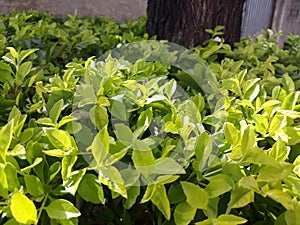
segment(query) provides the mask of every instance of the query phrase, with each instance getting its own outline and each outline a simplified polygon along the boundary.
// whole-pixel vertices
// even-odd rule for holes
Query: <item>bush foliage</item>
[[[71,14],[68,19],[55,19],[50,14],[31,11],[27,13],[15,13],[0,16],[0,113],[0,224],[12,225],[17,224],[176,224],[180,225],[191,224],[201,225],[252,224],[296,225],[300,214],[300,159],[299,154],[300,138],[299,113],[300,37],[290,34],[283,47],[279,47],[274,33],[269,29],[256,38],[245,37],[232,48],[220,38],[222,26],[209,31],[213,37],[202,46],[194,47],[190,50],[171,43],[150,40],[145,32],[145,17],[121,24],[106,18],[82,18]]]

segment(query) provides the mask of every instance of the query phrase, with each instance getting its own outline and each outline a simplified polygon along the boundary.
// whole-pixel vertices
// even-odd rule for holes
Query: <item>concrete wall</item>
[[[133,19],[146,14],[147,0],[0,0],[0,13],[8,13],[14,9],[20,11],[31,9],[34,9],[40,11],[50,11],[54,16],[65,17],[69,14],[74,14],[74,12],[77,8],[78,15],[86,17],[91,17],[95,16],[100,17],[104,16],[116,19],[117,21],[122,22],[129,19]],[[245,8],[243,25],[243,35],[250,35],[254,32],[262,29],[266,29],[270,19],[272,19],[272,29],[280,30],[287,34],[291,32],[296,34],[300,34],[300,0],[248,0]],[[270,10],[275,11],[272,17]],[[263,22],[257,20],[263,18]],[[271,1],[274,5],[271,7]],[[253,7],[257,5],[261,7]]]
[[[125,21],[129,19],[135,19],[141,15],[145,15],[146,11],[147,4],[147,0],[0,0],[0,13],[4,14],[8,13],[14,9],[20,11],[31,9],[34,9],[40,11],[47,11],[51,13],[56,16],[65,17],[69,14],[74,14],[74,12],[77,8],[77,14],[81,16],[88,17],[96,16],[100,17],[104,16],[116,19],[116,20],[121,22]]]
[[[275,5],[275,9],[273,19],[272,28],[283,31],[284,34],[292,33],[300,35],[300,0],[277,0]]]

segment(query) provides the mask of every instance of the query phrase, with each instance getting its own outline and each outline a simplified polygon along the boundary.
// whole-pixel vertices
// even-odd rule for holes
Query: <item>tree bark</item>
[[[201,44],[210,37],[210,34],[206,33],[204,29],[213,29],[218,25],[225,26],[224,35],[225,42],[232,44],[240,39],[243,8],[245,0],[148,0],[148,5],[147,10],[148,16],[147,27],[147,31],[151,36],[156,35],[158,40],[166,40],[180,44],[186,47],[196,46]]]

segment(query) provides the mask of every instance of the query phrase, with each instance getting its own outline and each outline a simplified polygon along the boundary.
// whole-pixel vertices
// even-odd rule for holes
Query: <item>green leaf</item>
[[[61,162],[57,162],[53,163],[49,168],[48,175],[48,182],[51,182],[54,178],[59,172],[60,171],[62,166],[61,167]]]
[[[275,115],[272,119],[270,124],[269,127],[269,131],[270,135],[275,136],[276,136],[276,133],[280,133],[278,131],[282,128],[286,126],[287,125],[287,121],[285,116],[281,115]]]
[[[110,112],[112,116],[112,118],[117,118],[119,120],[124,121],[128,121],[129,115],[128,111],[126,107],[126,103],[124,103],[121,101],[117,100],[113,100],[111,104],[111,107]]]
[[[230,78],[222,81],[222,85],[228,90],[232,91],[234,93],[239,96],[241,96],[241,91],[239,85],[239,81],[237,79],[233,78]]]
[[[194,208],[203,209],[205,209],[208,203],[208,195],[205,190],[199,187],[199,186],[189,182],[181,182],[181,185],[184,193],[186,197],[186,202],[191,206]]]
[[[140,140],[136,138],[135,137],[132,141],[132,148],[137,151],[149,151],[150,148],[149,144],[150,145],[148,141],[149,139]]]
[[[245,93],[254,86],[256,86],[254,85],[262,79],[260,78],[253,78],[255,79],[250,79],[245,82],[243,86],[243,92]]]
[[[261,89],[259,85],[255,84],[257,85],[255,85],[248,89],[244,96],[244,98],[252,102],[258,95]]]
[[[56,126],[52,119],[48,118],[44,117],[46,118],[40,118],[36,121],[39,125],[40,124],[48,126],[55,127]]]
[[[152,172],[154,174],[161,174],[159,175],[166,174],[185,174],[185,171],[181,165],[177,163],[174,159],[170,158],[160,158],[155,161],[154,168]]]
[[[64,116],[59,122],[57,126],[57,128],[59,128],[64,125],[73,121],[74,121],[74,120],[73,116]],[[76,125],[76,123],[72,123],[71,125],[73,128],[72,132],[73,131],[75,134],[76,132],[74,130],[74,129]],[[78,124],[77,125],[78,127]]]
[[[235,146],[239,143],[241,135],[239,130],[236,128],[235,127],[233,124],[229,123],[225,123],[224,128],[224,133],[226,141],[233,146]]]
[[[156,185],[154,184],[149,184],[146,189],[145,194],[144,194],[142,199],[141,202],[142,203],[148,202],[154,194],[156,190]]]
[[[13,134],[14,120],[9,121],[6,125],[1,128],[0,133],[0,162],[6,162],[6,158],[7,152],[10,146],[12,138],[13,138]]]
[[[242,84],[246,75],[247,75],[247,71],[248,73],[247,69],[243,69],[245,70],[241,70],[237,75],[238,80],[240,84]],[[234,64],[231,68],[234,73],[235,71],[235,73],[239,71],[239,68],[243,65],[243,61],[236,61],[238,62],[234,62]]]
[[[18,59],[18,63],[20,63],[26,58],[30,55],[39,50],[40,49],[34,48],[33,49],[29,49],[23,50],[19,53]]]
[[[60,100],[53,105],[50,111],[49,116],[53,123],[56,124],[60,115],[64,104],[64,100],[62,99]]]
[[[106,126],[107,126],[109,122],[107,110],[106,108],[100,105],[97,105],[91,109],[90,112],[90,118],[91,120],[98,130],[100,130]]]
[[[206,220],[199,222],[195,223],[195,225],[215,225],[210,219],[206,219]]]
[[[98,179],[95,175],[91,174],[85,174],[80,183],[78,189],[78,194],[86,201],[96,204],[104,203],[104,195],[103,191],[102,186]]]
[[[14,135],[17,137],[19,137],[22,129],[25,123],[27,116],[28,115],[22,115],[18,108],[15,106],[14,106],[9,115],[8,121],[14,119]]]
[[[10,53],[16,60],[19,56],[19,55],[15,48],[11,47],[7,47],[7,48],[10,52]]]
[[[208,159],[210,156],[212,152],[212,141],[208,133],[206,132],[202,132],[198,138],[197,138],[195,150],[195,154],[197,158],[200,162],[199,169],[202,170],[204,169],[207,164]]]
[[[186,225],[190,224],[190,222],[194,219],[197,209],[186,202],[185,201],[180,203],[176,206],[176,207],[174,211],[174,216],[175,224],[178,225]]]
[[[268,127],[269,123],[268,119],[264,116],[259,114],[254,114],[253,117],[255,123],[255,127],[254,129],[258,132],[264,135],[266,134]]]
[[[134,137],[132,132],[130,128],[124,124],[120,123],[119,123],[115,125],[115,133],[118,140],[126,146],[128,146],[132,144]]]
[[[209,198],[213,198],[218,197],[223,194],[231,190],[232,188],[232,186],[228,183],[223,180],[213,180],[206,186],[205,190],[209,197]]]
[[[172,184],[169,189],[168,192],[168,198],[171,204],[174,204],[179,203],[185,200],[186,198],[186,197],[181,187],[181,185],[173,184]]]
[[[248,126],[245,130],[242,136],[241,146],[241,150],[242,150],[244,156],[248,155],[251,151],[252,152],[256,142],[255,136],[255,132],[253,130],[251,126]]]
[[[282,82],[283,86],[287,93],[293,93],[295,90],[295,85],[291,77],[286,73],[285,73],[282,78]]]
[[[170,203],[169,202],[166,192],[165,186],[161,184],[156,184],[155,187],[155,191],[152,193],[151,200],[156,207],[157,207],[167,220],[169,220],[171,215]]]
[[[288,138],[288,145],[295,145],[300,142],[300,131],[299,133],[298,128],[294,127],[286,127],[285,126],[284,131],[287,134]]]
[[[123,204],[124,208],[126,209],[130,209],[136,202],[136,201],[140,194],[140,187],[138,186],[134,186],[130,187],[127,191],[127,200],[126,198]]]
[[[94,139],[94,140],[91,146],[92,153],[96,162],[97,165],[100,166],[104,163],[104,161],[108,155],[109,153],[109,136],[106,125],[105,127],[104,127],[100,130]]]
[[[258,184],[254,177],[255,176],[246,176],[248,177],[244,177],[239,180],[238,185],[240,187],[242,187],[246,189],[252,190],[258,193],[262,193],[261,192],[259,188]]]
[[[70,176],[69,175],[65,181],[64,179],[63,185],[65,188],[65,190],[74,196],[83,177],[86,172],[86,168],[78,170],[74,171],[73,170]]]
[[[293,210],[294,208],[294,206],[292,202],[292,199],[289,193],[287,193],[279,189],[274,189],[266,192],[267,196],[280,203],[288,210]]]
[[[78,225],[78,218],[76,217],[73,218],[60,220],[56,220],[59,224],[64,225]]]
[[[6,225],[20,225],[20,223],[18,222],[13,218],[9,220],[5,223],[3,224]]]
[[[120,171],[122,177],[125,183],[125,187],[128,188],[135,185],[137,183],[140,176],[140,173],[135,169],[131,167],[129,167]]]
[[[6,175],[4,168],[5,168],[5,164],[0,163],[0,196],[4,197],[8,197],[8,184],[7,179],[8,177]]]
[[[13,149],[10,151],[8,151],[7,155],[10,156],[15,156],[24,157],[22,156],[26,155],[26,151],[24,146],[20,144],[16,144],[18,145],[15,145]]]
[[[16,189],[19,189],[20,187],[19,179],[18,178],[17,174],[17,170],[15,166],[11,163],[7,162],[4,168],[4,170],[6,177],[8,186],[8,190],[12,192]],[[3,183],[1,181],[0,184],[5,184],[4,180]],[[1,190],[0,192],[1,194]]]
[[[192,97],[192,100],[196,106],[199,112],[202,112],[205,107],[205,102],[204,97],[200,94],[202,93],[198,93],[198,94]]]
[[[113,191],[118,193],[124,197],[125,198],[127,198],[127,192],[124,183],[124,181],[118,169],[112,166],[107,166],[99,169],[99,177],[100,182],[107,186]]]
[[[280,214],[277,218],[274,224],[275,225],[287,225],[287,224],[284,217],[285,217],[285,212],[281,214]]]
[[[68,155],[62,159],[62,166],[61,173],[63,181],[66,181],[72,174],[72,169],[76,162],[78,157],[74,155]]]
[[[38,158],[35,158],[34,162],[28,166],[21,169],[21,172],[24,173],[29,173],[31,169],[40,164],[43,160],[41,157],[36,157]]]
[[[117,60],[111,57],[111,55],[109,55],[105,60],[105,71],[108,76],[113,76],[117,73],[118,69],[118,64]]]
[[[165,85],[164,90],[165,94],[167,95],[168,99],[171,99],[175,92],[176,92],[177,86],[177,82],[173,79]]]
[[[43,153],[49,156],[56,157],[65,157],[68,153],[65,151],[58,149],[53,149],[51,150],[44,150]]]
[[[39,197],[44,195],[44,188],[42,183],[39,178],[33,175],[26,175],[24,178],[27,192],[33,196],[35,197]]]
[[[284,217],[287,225],[298,225],[298,223],[300,218],[299,214],[300,216],[300,205],[298,201],[293,200],[294,208],[294,210],[287,210],[285,213]]]
[[[55,129],[49,129],[47,130],[46,131],[46,135],[51,143],[55,148],[63,150],[68,151],[73,149],[72,138],[66,131]]]
[[[214,198],[210,198],[207,206],[205,210],[204,211],[205,215],[209,218],[216,218],[218,214],[219,208],[219,206],[220,198],[218,197]]]
[[[288,94],[284,100],[282,104],[282,109],[285,110],[294,110],[295,107],[300,94],[300,92],[293,92],[289,94]]]
[[[233,190],[231,194],[230,201],[228,204],[228,207],[231,208],[240,208],[245,206],[253,202],[254,202],[254,193],[252,190],[246,189],[242,187],[237,187],[237,188]]]
[[[168,184],[172,183],[177,180],[180,176],[178,175],[162,175],[158,176],[156,180],[154,181],[158,184]]]
[[[237,215],[224,214],[219,216],[218,217],[216,220],[217,224],[220,225],[234,225],[243,224],[247,222],[247,219],[245,219],[241,217],[235,216]]]
[[[132,153],[132,158],[135,168],[139,171],[145,175],[152,173],[154,168],[155,160],[155,159],[151,150],[147,151],[140,151],[134,150]]]
[[[279,139],[268,152],[269,155],[275,158],[276,161],[283,162],[287,159],[289,153],[289,149],[283,141],[279,138]]]
[[[37,211],[35,206],[33,202],[27,197],[22,193],[18,192],[14,192],[11,198],[11,202],[10,207],[11,212],[16,221],[23,224],[36,224],[37,216]]]
[[[59,220],[66,219],[70,219],[75,217],[79,217],[81,214],[79,210],[70,202],[64,199],[56,199],[48,205],[45,209],[49,217],[53,219],[61,219]]]
[[[137,128],[134,133],[134,134],[136,137],[140,137],[146,130],[149,126],[152,120],[153,115],[152,108],[148,108],[148,109],[142,112],[139,117],[137,121]]]
[[[263,182],[261,181],[270,182],[281,180],[287,177],[292,171],[293,167],[294,166],[288,163],[284,163],[280,166],[278,167],[269,165],[263,166],[260,170],[257,179],[258,182]]]
[[[6,82],[8,83],[10,87],[14,87],[14,79],[12,75],[12,72],[8,70],[6,70],[2,68],[1,67],[2,65],[0,64],[0,74],[1,72],[0,81],[2,83],[6,83]]]
[[[29,61],[29,62],[22,63],[17,70],[16,75],[16,84],[21,85],[25,77],[30,73],[32,66],[32,62]]]

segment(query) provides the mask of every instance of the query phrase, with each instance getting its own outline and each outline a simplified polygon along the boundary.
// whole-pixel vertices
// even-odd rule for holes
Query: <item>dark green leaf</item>
[[[98,179],[95,175],[91,174],[85,174],[81,181],[79,186],[78,189],[78,194],[86,201],[96,204],[104,203],[104,195],[103,191],[102,186]]]
[[[32,196],[39,197],[44,195],[44,188],[42,183],[39,178],[33,175],[27,175],[24,177],[27,190],[27,192],[31,194]]]

